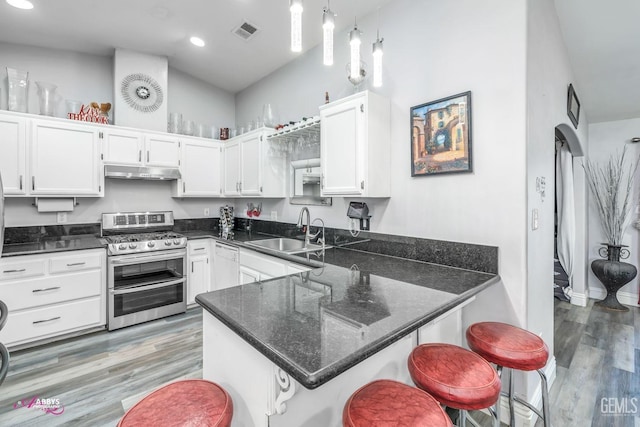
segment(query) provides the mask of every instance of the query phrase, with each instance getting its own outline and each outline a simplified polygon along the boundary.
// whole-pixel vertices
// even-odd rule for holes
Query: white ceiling
[[[289,0],[43,0],[31,0],[35,7],[28,11],[16,9],[0,0],[0,41],[54,48],[111,56],[115,47],[168,57],[171,66],[233,93],[243,89],[300,55],[290,51],[290,23]],[[361,17],[373,12],[390,0],[333,0],[330,7],[336,14],[336,31],[352,26],[356,15]],[[327,0],[303,0],[303,52],[320,43],[322,38],[322,12]],[[245,20],[260,30],[249,42],[241,39],[231,32]],[[190,45],[189,38],[195,34],[207,42],[203,49]]]
[[[54,48],[111,56],[116,47],[168,57],[171,66],[233,93],[240,91],[300,55],[289,51],[289,0],[32,0],[36,7],[29,11],[18,10],[0,0],[0,41]],[[554,0],[576,80],[575,86],[582,106],[590,122],[595,122],[640,117],[640,38],[638,34],[640,0]],[[336,13],[336,31],[352,26],[354,18],[373,13],[382,5],[392,0],[332,0],[331,7]],[[303,27],[303,52],[321,43],[321,19],[326,0],[304,0]],[[232,34],[232,30],[246,20],[260,30],[248,43]],[[206,47],[198,48],[187,42],[191,35],[198,35],[206,41]]]

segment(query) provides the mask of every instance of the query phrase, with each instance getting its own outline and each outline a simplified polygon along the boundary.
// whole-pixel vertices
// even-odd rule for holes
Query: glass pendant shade
[[[302,48],[302,13],[303,11],[302,0],[290,0],[291,24],[291,51],[296,52],[301,52]]]
[[[330,9],[326,8],[323,14],[323,64],[328,66],[333,65],[333,34],[335,26],[334,13]]]
[[[351,78],[356,78],[360,73],[360,56],[361,38],[360,36],[361,32],[356,27],[349,33],[350,41],[350,74]]]
[[[373,87],[382,87],[382,72],[383,40],[378,38],[373,44]]]

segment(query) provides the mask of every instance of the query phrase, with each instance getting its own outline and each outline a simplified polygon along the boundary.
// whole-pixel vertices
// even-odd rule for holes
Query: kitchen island
[[[409,260],[343,248],[327,249],[323,257],[310,263],[316,268],[310,271],[197,295],[196,301],[205,309],[203,317],[203,377],[218,383],[227,389],[234,402],[234,426],[340,426],[342,407],[352,392],[372,379],[389,378],[410,383],[406,362],[409,353],[418,343],[435,340],[462,343],[460,309],[482,291],[500,280],[498,275]]]

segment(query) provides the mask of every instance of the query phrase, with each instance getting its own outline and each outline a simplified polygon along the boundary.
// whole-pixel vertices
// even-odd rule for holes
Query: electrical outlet
[[[270,219],[274,221],[277,221],[277,211],[271,211],[270,215]]]
[[[204,216],[207,217],[210,215],[210,209],[208,208],[204,208]]]
[[[57,212],[57,223],[66,223],[67,221],[67,212]]]

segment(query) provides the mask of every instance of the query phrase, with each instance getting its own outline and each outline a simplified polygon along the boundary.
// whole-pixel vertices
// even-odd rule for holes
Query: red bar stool
[[[127,411],[118,424],[118,427],[163,426],[177,426],[230,427],[233,411],[233,406],[231,398],[223,388],[212,382],[205,380],[192,379],[177,381],[152,392]]]
[[[491,365],[481,357],[474,353],[458,346],[441,343],[431,343],[418,346],[410,354],[408,360],[408,366],[411,377],[417,386],[431,395],[442,404],[460,410],[459,426],[464,427],[468,416],[466,411],[488,408],[495,404],[499,397],[501,386],[500,379]]]
[[[426,427],[448,427],[452,426],[450,419],[435,399],[423,391],[399,382],[390,380],[376,380],[365,385],[352,394],[345,405],[343,412],[343,427],[395,427],[403,426]]]
[[[548,347],[540,337],[528,331],[508,324],[497,322],[481,322],[470,325],[465,333],[469,347],[488,361],[497,365],[498,374],[501,375],[503,367],[511,370],[509,378],[509,393],[510,425],[515,426],[514,400],[528,407],[543,419],[545,427],[551,426],[549,403],[546,376],[541,369],[546,365],[549,355]],[[537,371],[541,378],[542,384],[542,403],[543,409],[542,413],[530,403],[515,396],[513,392],[513,369],[525,371]],[[497,415],[499,420],[499,403],[496,408]]]

